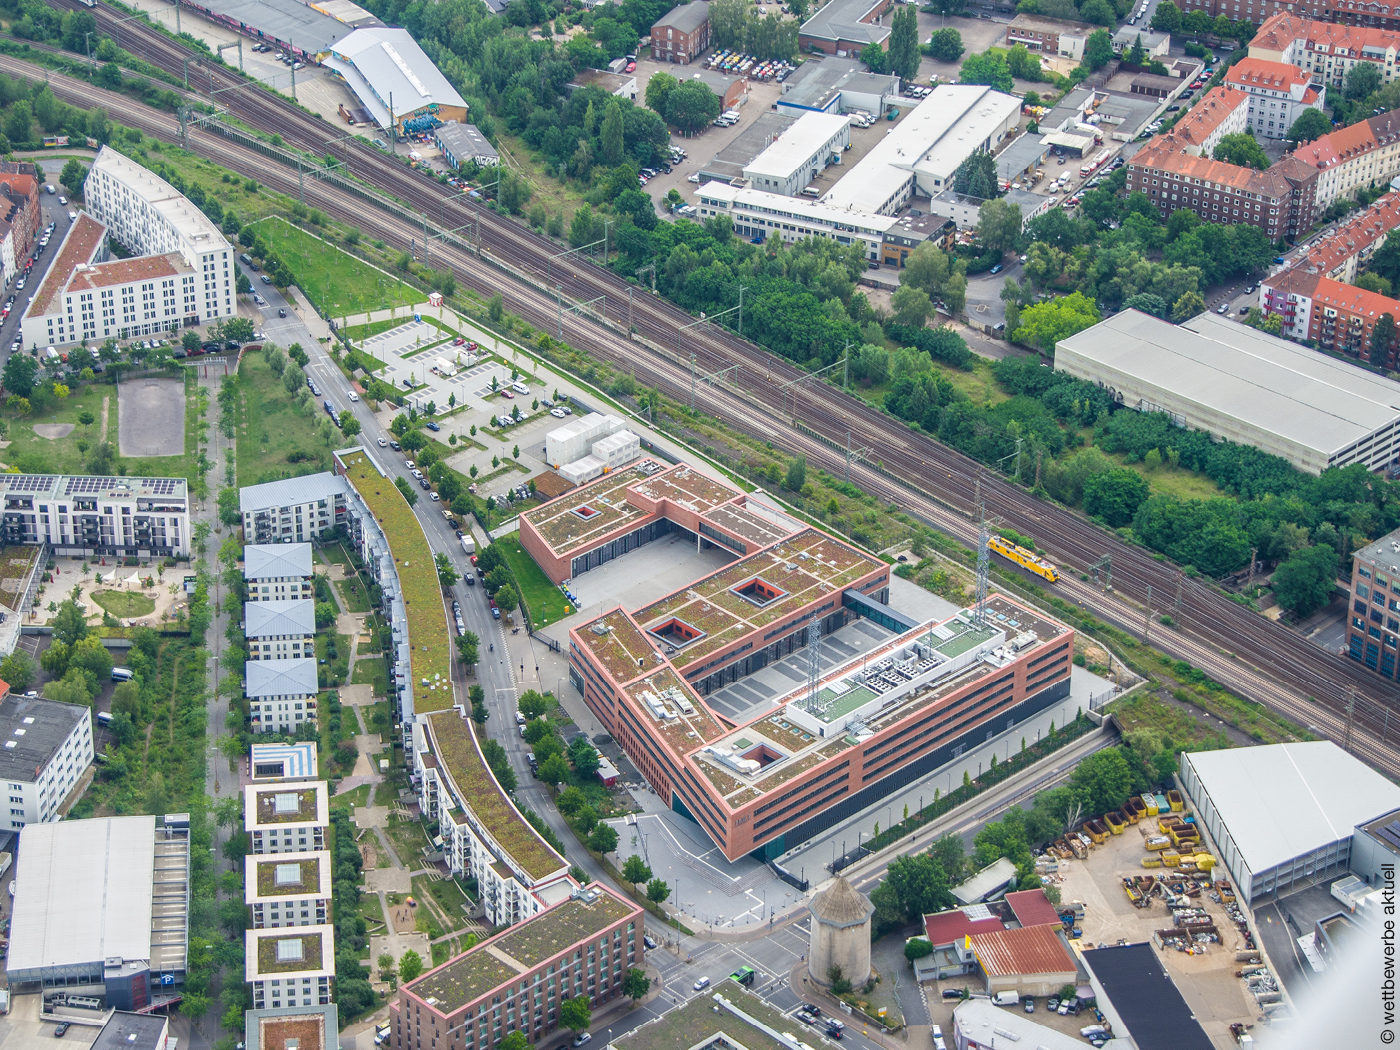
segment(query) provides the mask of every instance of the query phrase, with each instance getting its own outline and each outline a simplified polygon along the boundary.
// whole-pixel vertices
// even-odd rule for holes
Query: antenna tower
[[[808,622],[806,629],[806,644],[808,655],[806,709],[813,714],[818,714],[817,691],[820,672],[820,638],[821,622],[819,616],[813,615]]]

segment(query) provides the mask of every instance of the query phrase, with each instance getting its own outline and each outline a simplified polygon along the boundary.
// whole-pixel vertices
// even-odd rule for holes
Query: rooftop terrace
[[[323,814],[320,797],[325,790],[323,781],[304,786],[279,785],[251,789],[247,822],[249,828],[282,824],[315,824]]]
[[[256,889],[255,895],[249,895],[249,902],[255,899],[289,898],[306,898],[330,895],[330,856],[326,851],[246,856],[245,886]]]
[[[534,830],[505,795],[485,763],[468,722],[454,710],[429,715],[429,725],[441,762],[467,804],[500,845],[531,878],[538,880],[567,867],[567,863]]]
[[[328,925],[246,930],[245,977],[247,981],[257,981],[289,974],[331,974],[334,969],[332,934],[333,927]]]
[[[591,901],[582,897],[569,899],[481,943],[404,987],[444,1014],[450,1015],[490,991],[587,939],[594,937],[639,909],[602,890],[595,890]]]

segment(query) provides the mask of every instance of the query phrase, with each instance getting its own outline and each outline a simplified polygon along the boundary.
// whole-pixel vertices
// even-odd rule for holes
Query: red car
[[[465,338],[459,337],[455,340],[453,345],[458,346],[462,346],[465,342]]]
[[[470,562],[473,566],[477,566],[478,559],[476,555],[472,555],[470,558]]]
[[[629,61],[626,67],[626,72],[629,73],[635,72],[636,68],[636,61]]]

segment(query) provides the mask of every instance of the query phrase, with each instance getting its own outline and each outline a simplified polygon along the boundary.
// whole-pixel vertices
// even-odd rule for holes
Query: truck
[[[470,555],[475,554],[475,545],[474,541],[471,537],[465,535],[459,538],[465,554]]]

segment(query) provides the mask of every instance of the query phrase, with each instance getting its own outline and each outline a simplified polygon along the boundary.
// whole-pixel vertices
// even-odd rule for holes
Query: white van
[[[1020,1001],[1020,996],[1015,990],[1006,990],[995,993],[992,997],[991,1000],[994,1005],[1001,1006],[1009,1006],[1018,1005]]]
[[[800,191],[802,195],[813,198],[817,198],[821,195],[821,191],[818,187],[814,186],[809,186]]]
[[[110,677],[113,682],[124,682],[131,681],[134,677],[133,673],[130,669],[123,667],[114,667],[110,673]]]

